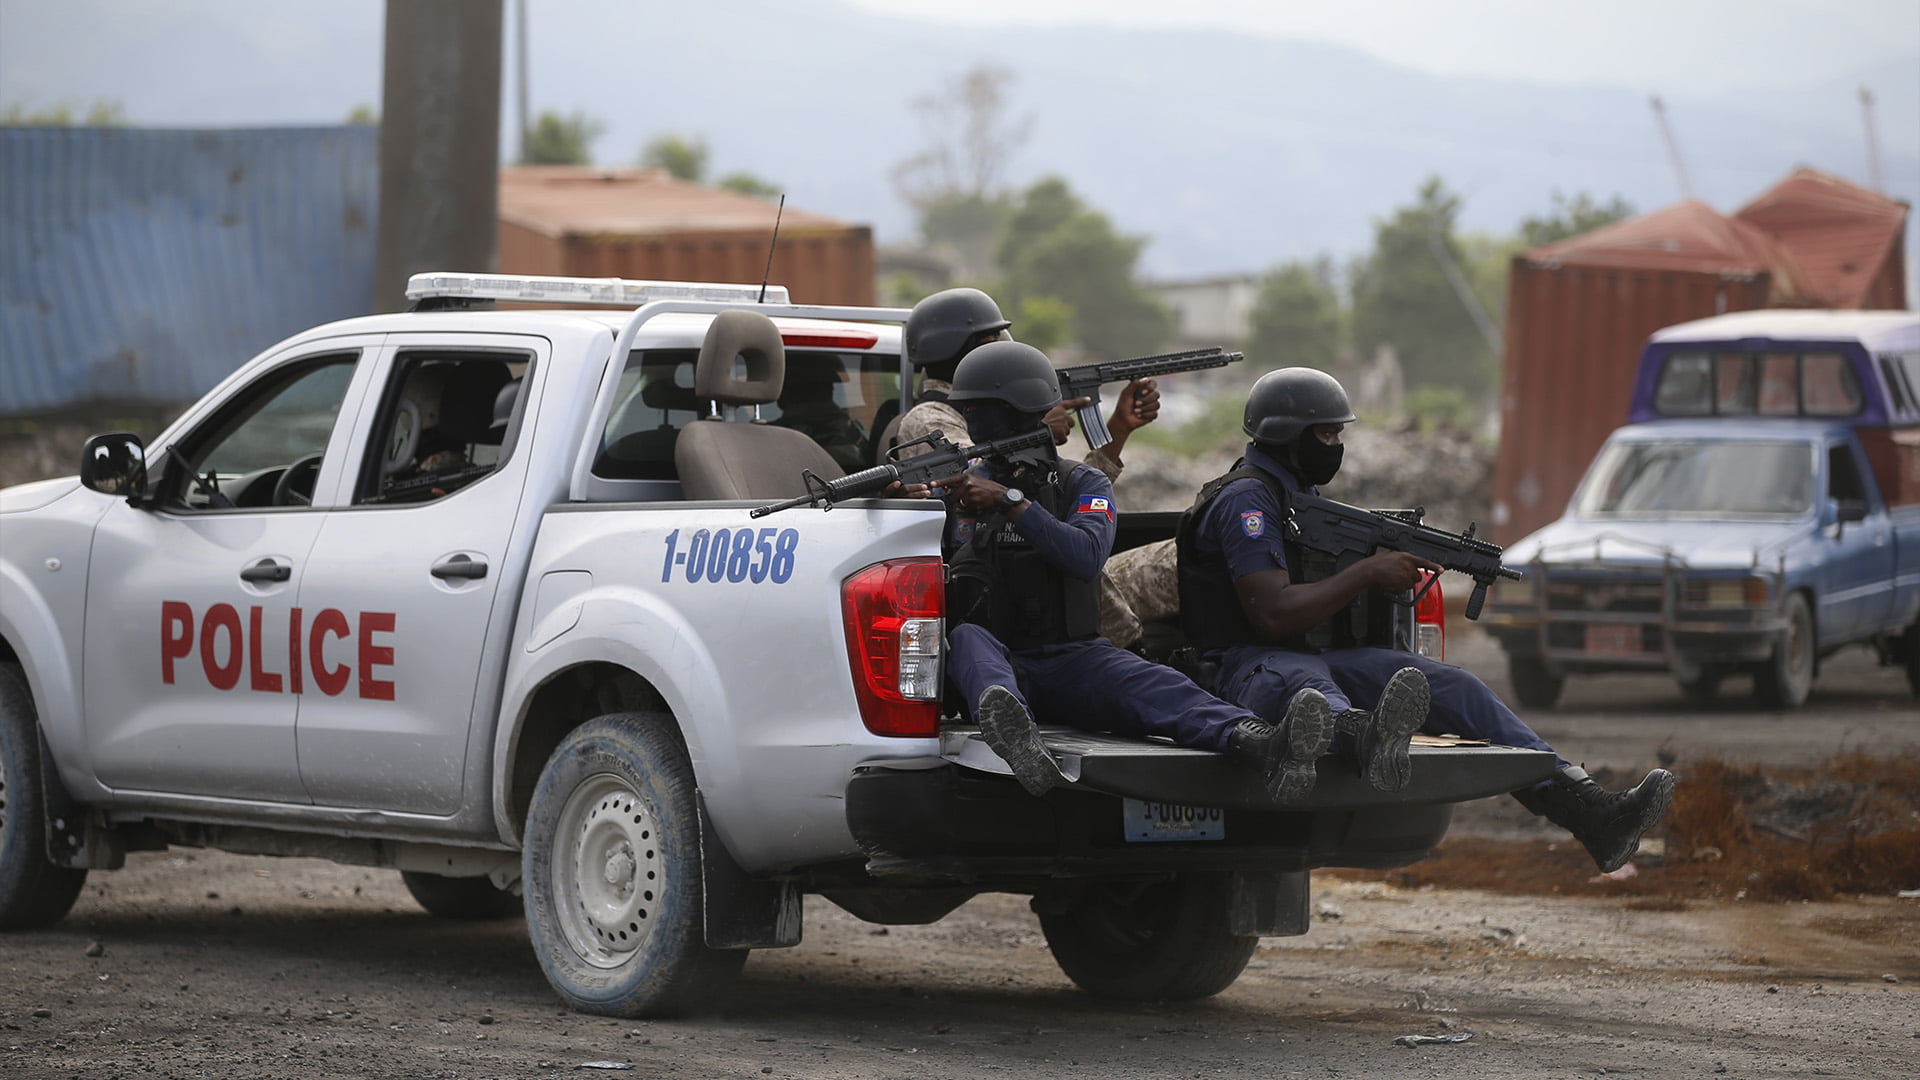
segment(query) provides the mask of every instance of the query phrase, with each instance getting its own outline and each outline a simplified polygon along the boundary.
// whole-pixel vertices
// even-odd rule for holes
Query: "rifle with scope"
[[[1080,425],[1090,448],[1097,449],[1112,441],[1100,409],[1100,385],[1110,382],[1125,382],[1168,374],[1222,367],[1245,358],[1241,352],[1227,352],[1218,347],[1061,368],[1057,372],[1064,401],[1088,396],[1090,401],[1077,409]]]
[[[1359,508],[1303,492],[1288,493],[1286,528],[1288,538],[1303,546],[1334,555],[1337,569],[1343,569],[1381,549],[1410,553],[1473,578],[1475,585],[1464,614],[1477,621],[1488,587],[1500,579],[1521,580],[1521,572],[1501,565],[1502,547],[1474,538],[1476,526],[1472,523],[1463,534],[1454,534],[1422,524],[1423,510],[1378,512]],[[1439,577],[1434,574],[1413,599],[1415,603]]]
[[[956,447],[939,430],[892,448],[887,463],[834,479],[823,480],[810,471],[802,470],[808,494],[753,509],[749,516],[757,519],[780,511],[804,505],[830,506],[843,500],[876,495],[896,481],[906,485],[923,484],[964,471],[971,460],[1042,461],[1046,455],[1038,452],[1052,446],[1052,431],[1044,425],[1028,432],[966,447]],[[922,444],[931,448],[926,452],[901,460],[899,452]]]

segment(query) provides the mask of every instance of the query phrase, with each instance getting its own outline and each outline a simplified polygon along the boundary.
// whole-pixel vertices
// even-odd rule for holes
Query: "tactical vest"
[[[1212,502],[1228,484],[1245,477],[1260,480],[1281,509],[1281,520],[1268,523],[1268,527],[1280,529],[1290,584],[1309,584],[1330,578],[1338,569],[1333,555],[1303,547],[1287,536],[1285,517],[1289,503],[1287,490],[1280,480],[1261,468],[1246,465],[1243,458],[1231,471],[1204,484],[1192,506],[1182,514],[1176,537],[1181,626],[1191,645],[1204,651],[1265,643],[1247,620],[1224,558],[1203,563],[1194,547],[1198,527]],[[1310,651],[1366,645],[1391,645],[1393,621],[1391,601],[1377,589],[1367,589],[1339,612],[1306,632],[1273,643],[1285,648]]]
[[[1083,581],[1066,575],[1042,557],[1001,512],[974,520],[972,534],[958,540],[948,559],[947,598],[950,621],[980,625],[1010,649],[1019,650],[1096,638],[1100,629],[1099,580]],[[1062,522],[1075,510],[1073,498],[1056,472],[1030,489],[1019,483],[1029,498]]]

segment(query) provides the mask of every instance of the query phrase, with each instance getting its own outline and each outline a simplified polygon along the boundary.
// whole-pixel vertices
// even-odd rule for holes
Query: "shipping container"
[[[773,244],[777,201],[673,179],[662,170],[533,165],[503,170],[500,189],[499,270],[504,273],[757,283],[765,277],[787,286],[794,303],[872,305],[876,286],[871,229],[787,205],[780,217],[778,240]]]
[[[1612,430],[1626,422],[1634,375],[1646,340],[1657,329],[1694,319],[1763,307],[1903,307],[1905,205],[1812,170],[1799,170],[1731,217],[1693,200],[1516,255],[1511,266],[1492,518],[1495,540],[1508,544],[1558,518],[1594,454]]]

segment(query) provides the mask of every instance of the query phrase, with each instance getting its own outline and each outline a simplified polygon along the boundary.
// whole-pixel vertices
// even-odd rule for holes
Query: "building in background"
[[[1252,274],[1177,281],[1148,282],[1147,288],[1174,312],[1176,320],[1175,348],[1220,346],[1233,348],[1244,342],[1250,333],[1250,316],[1258,297],[1261,280]]]
[[[1727,312],[1767,307],[1905,309],[1907,293],[1904,236],[1909,206],[1813,169],[1799,169],[1730,216],[1692,200],[1525,252],[1512,260],[1493,511],[1496,539],[1507,543],[1557,519],[1606,434],[1624,422],[1640,351],[1649,336],[1661,327]]]
[[[675,179],[662,169],[579,166],[519,166],[502,170],[499,194],[499,268],[502,273],[747,283],[769,279],[787,286],[795,303],[870,305],[875,297],[875,259],[870,226],[842,221],[787,205],[780,219],[778,240],[768,269],[777,206],[774,201]]]

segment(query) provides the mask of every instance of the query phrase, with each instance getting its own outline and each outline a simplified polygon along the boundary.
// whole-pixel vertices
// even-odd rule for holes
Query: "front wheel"
[[[437,917],[456,920],[492,920],[513,917],[523,913],[522,901],[509,891],[500,889],[487,877],[450,877],[426,872],[402,871],[402,880],[408,891],[427,912]]]
[[[1073,982],[1094,996],[1128,1000],[1193,1000],[1213,995],[1229,987],[1244,970],[1258,944],[1258,936],[1235,936],[1229,929],[1227,876],[1186,874],[1164,883],[1094,883],[1079,903],[1064,912],[1040,915],[1042,931],[1056,962]]]
[[[72,909],[86,880],[86,870],[54,866],[47,858],[44,791],[36,713],[24,674],[18,664],[0,664],[0,931],[39,928],[57,923]]]
[[[1787,597],[1784,613],[1787,629],[1785,636],[1776,647],[1773,657],[1757,670],[1754,677],[1755,696],[1763,707],[1778,709],[1798,708],[1808,699],[1814,679],[1815,665],[1815,636],[1810,607],[1804,594],[1795,592]]]
[[[1564,688],[1565,676],[1550,670],[1542,660],[1534,657],[1509,656],[1509,674],[1517,698],[1524,706],[1534,709],[1550,709],[1555,706]]]
[[[555,990],[575,1008],[624,1018],[680,1015],[697,1010],[721,994],[743,966],[748,950],[715,950],[705,946],[698,813],[693,773],[670,716],[652,711],[601,716],[570,733],[550,756],[532,797],[523,854],[523,888],[529,933],[542,969]]]

